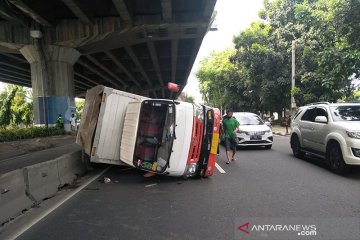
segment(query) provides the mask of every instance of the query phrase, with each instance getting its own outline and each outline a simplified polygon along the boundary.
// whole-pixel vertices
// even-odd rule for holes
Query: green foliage
[[[41,137],[45,137],[57,135],[63,135],[65,134],[65,130],[54,127],[48,127],[50,128],[42,127],[32,127],[30,128],[18,128],[0,129],[0,142],[12,141],[24,139],[34,138]]]
[[[18,126],[23,124],[27,126],[31,125],[33,121],[33,109],[32,96],[31,89],[27,89],[23,87],[12,85],[9,84],[5,90],[0,93],[0,127],[8,127],[9,125],[14,126]]]
[[[0,112],[0,127],[4,127],[10,124],[11,118],[11,105],[15,97],[16,92],[18,91],[18,87],[16,86],[15,86],[10,89],[9,93],[6,94],[6,96],[2,102]]]
[[[75,100],[76,112],[76,117],[77,119],[81,119],[82,114],[83,112],[85,101],[84,99],[80,99],[76,98]]]
[[[235,52],[234,49],[228,49],[222,52],[212,52],[210,56],[202,60],[200,67],[196,75],[199,80],[200,84],[200,92],[203,96],[204,102],[209,105],[219,107],[231,107],[225,104],[230,102],[226,100],[232,98],[235,91],[236,91],[236,87],[233,80],[237,78],[238,72],[235,66],[230,62],[230,58],[232,57]]]
[[[195,101],[194,97],[186,94],[184,96],[184,101],[187,102],[191,103],[195,103]]]
[[[231,107],[238,110],[279,112],[284,108],[289,108],[291,92],[294,94],[298,107],[310,102],[325,101],[335,102],[339,99],[354,99],[354,86],[351,81],[360,78],[360,0],[264,0],[264,9],[260,11],[259,16],[265,21],[253,23],[250,27],[234,37],[235,51],[229,52],[214,53],[202,61],[197,76],[200,82],[200,90],[207,103],[217,103],[211,105]],[[292,41],[296,41],[296,88],[291,89],[291,51]]]

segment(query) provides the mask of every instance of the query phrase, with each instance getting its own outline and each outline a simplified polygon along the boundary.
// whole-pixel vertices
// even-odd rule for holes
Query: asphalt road
[[[213,177],[206,179],[183,179],[159,176],[151,179],[144,179],[141,172],[117,167],[112,168],[97,180],[93,182],[22,235],[18,239],[152,239],[328,239],[360,239],[359,218],[360,220],[360,172],[358,168],[351,174],[345,177],[332,174],[320,160],[300,160],[292,156],[288,137],[276,137],[272,150],[256,149],[239,150],[237,154],[237,161],[229,165],[225,165],[225,154],[222,146],[218,163],[225,173],[216,170]],[[266,224],[316,224],[318,235],[310,237],[300,236],[292,232],[282,238],[282,233],[263,232],[259,235],[246,234],[236,228],[247,222],[252,223],[266,219]],[[106,176],[114,183],[105,184],[99,180]],[[345,226],[341,231],[333,227],[334,223]]]

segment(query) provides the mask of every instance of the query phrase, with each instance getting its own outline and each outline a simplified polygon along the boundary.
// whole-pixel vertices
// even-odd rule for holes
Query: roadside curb
[[[76,151],[66,154],[52,160],[30,166],[29,166],[0,175],[0,212],[2,213],[0,216],[0,224],[3,224],[34,206],[36,206],[45,199],[54,196],[60,188],[68,184],[72,184],[78,177],[85,174],[86,170],[86,164],[82,159],[82,150],[76,150]]]

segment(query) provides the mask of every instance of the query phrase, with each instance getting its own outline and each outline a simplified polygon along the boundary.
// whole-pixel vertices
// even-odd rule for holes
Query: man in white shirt
[[[72,114],[69,120],[71,128],[71,132],[74,133],[76,132],[76,118],[74,114]]]

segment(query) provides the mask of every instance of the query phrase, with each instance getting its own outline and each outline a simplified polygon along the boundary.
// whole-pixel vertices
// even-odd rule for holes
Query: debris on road
[[[150,184],[145,186],[146,188],[156,186],[158,184],[156,183],[152,184]]]
[[[112,183],[111,179],[106,177],[104,177],[104,182],[105,184],[109,184]]]

